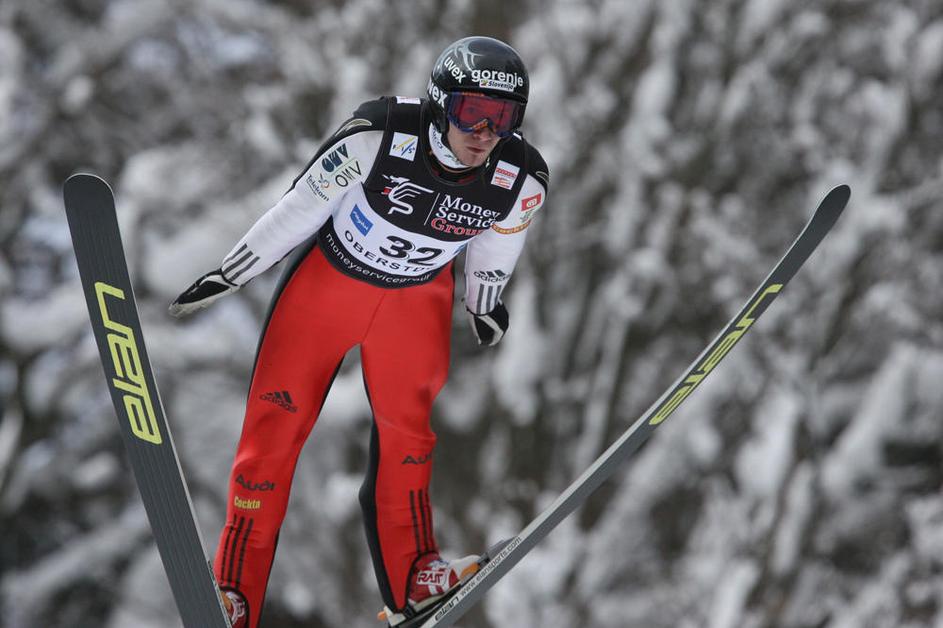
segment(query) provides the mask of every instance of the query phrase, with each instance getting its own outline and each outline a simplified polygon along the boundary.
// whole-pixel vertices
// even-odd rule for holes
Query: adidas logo
[[[507,278],[508,274],[501,270],[495,270],[491,271],[475,271],[473,275],[487,282],[500,282]]]
[[[296,413],[298,409],[294,404],[288,391],[277,391],[275,392],[271,392],[260,395],[260,400],[271,402],[285,410],[292,413]]]

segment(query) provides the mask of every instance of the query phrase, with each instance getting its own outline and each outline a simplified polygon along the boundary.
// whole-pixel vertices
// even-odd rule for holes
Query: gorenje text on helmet
[[[513,92],[516,88],[524,86],[524,79],[516,73],[502,72],[490,70],[478,70],[472,70],[472,80],[482,88],[496,89]]]

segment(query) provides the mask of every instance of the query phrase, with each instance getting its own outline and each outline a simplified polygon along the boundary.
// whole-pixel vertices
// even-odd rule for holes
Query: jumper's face
[[[500,140],[499,136],[486,126],[468,133],[464,132],[450,123],[447,134],[449,146],[455,156],[465,165],[471,167],[476,167],[484,164],[491,152]]]

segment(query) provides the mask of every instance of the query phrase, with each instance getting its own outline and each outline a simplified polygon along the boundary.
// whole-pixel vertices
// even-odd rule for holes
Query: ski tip
[[[108,183],[99,176],[88,173],[75,173],[66,180],[63,186],[63,196],[67,210],[81,199],[94,199],[101,203],[112,203],[115,195]]]
[[[851,193],[850,185],[842,184],[835,187],[828,193],[827,197],[832,197],[843,205],[846,204],[850,197]]]
[[[64,188],[66,191],[88,186],[97,187],[106,187],[111,193],[111,188],[105,180],[97,175],[89,173],[79,172],[73,174],[67,178],[64,184]]]

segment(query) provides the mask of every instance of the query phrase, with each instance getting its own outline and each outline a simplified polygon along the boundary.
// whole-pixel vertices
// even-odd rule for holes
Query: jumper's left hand
[[[483,314],[476,314],[467,309],[471,326],[479,345],[494,346],[499,342],[508,328],[509,324],[509,315],[507,310],[503,303],[499,300],[495,308],[490,312]]]
[[[238,290],[239,286],[226,279],[221,270],[217,269],[206,274],[199,278],[170,305],[169,310],[170,314],[176,317],[190,314],[211,304],[220,298]]]

